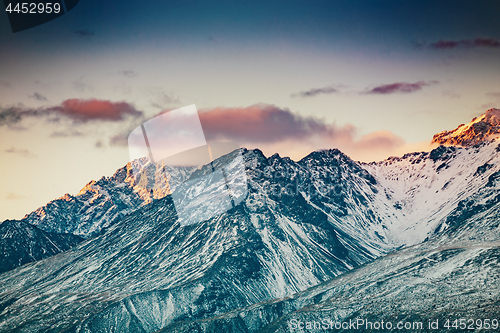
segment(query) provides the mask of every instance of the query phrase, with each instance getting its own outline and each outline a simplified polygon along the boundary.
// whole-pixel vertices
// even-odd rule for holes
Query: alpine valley
[[[0,224],[0,332],[306,332],[395,330],[398,323],[414,325],[408,331],[445,331],[462,331],[461,318],[469,331],[491,330],[500,318],[500,111],[490,108],[485,114],[454,130],[437,133],[432,140],[440,146],[429,152],[418,152],[371,163],[356,162],[337,150],[315,151],[297,162],[276,154],[267,158],[260,150],[238,149],[202,167],[170,167],[143,159],[133,161],[117,171],[113,176],[90,182],[76,196],[66,195],[27,215],[20,221],[7,220]],[[203,222],[185,225],[179,222],[173,197],[186,201],[204,191],[204,202],[214,202],[224,188],[203,182],[203,177],[221,166],[228,166],[225,186],[241,185],[241,178],[231,171],[236,156],[241,156],[245,169],[247,191],[244,199],[226,211]],[[151,190],[143,183],[154,184]]]

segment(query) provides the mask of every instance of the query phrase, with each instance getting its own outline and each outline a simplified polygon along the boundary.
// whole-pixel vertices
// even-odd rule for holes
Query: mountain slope
[[[208,221],[184,227],[179,225],[170,196],[156,201],[125,217],[97,237],[89,239],[64,253],[0,275],[0,303],[4,309],[0,314],[0,332],[15,329],[21,332],[80,330],[92,331],[113,330],[122,325],[133,331],[154,331],[174,321],[189,318],[202,318],[223,313],[235,308],[294,293],[330,279],[389,250],[379,237],[363,238],[361,234],[370,235],[369,223],[354,236],[349,233],[353,226],[346,225],[344,231],[338,227],[332,217],[348,216],[351,209],[350,203],[362,200],[364,192],[369,194],[373,180],[364,170],[338,151],[319,152],[299,163],[275,155],[266,159],[260,151],[242,151],[248,169],[249,195],[243,202],[225,213]],[[333,169],[333,183],[348,180],[338,198],[326,200],[317,189],[329,178],[322,177]],[[275,172],[287,169],[291,172],[287,174],[310,191],[307,196],[300,191],[292,191],[287,195],[272,190],[285,178]],[[182,188],[183,184],[177,190],[186,195],[197,188]],[[321,205],[330,209],[329,215],[317,208]],[[202,174],[209,171],[208,166],[198,171]],[[352,218],[344,221],[363,222]],[[237,181],[229,177],[229,182]],[[231,159],[230,155],[221,158]]]
[[[393,329],[397,328],[398,323],[410,323],[410,330],[427,332],[438,331],[464,331],[452,327],[454,320],[465,319],[468,328],[473,318],[473,331],[479,331],[486,318],[490,323],[500,315],[500,275],[498,271],[500,248],[498,243],[469,246],[428,247],[430,244],[414,246],[383,257],[322,284],[291,296],[281,299],[259,303],[242,309],[238,309],[216,317],[203,320],[179,322],[167,326],[159,332],[293,332],[309,323],[311,332],[348,331],[374,331],[373,327],[383,331],[389,331],[388,326],[381,326],[381,322],[390,323]],[[428,323],[439,320],[439,330],[429,329]],[[422,323],[422,329],[417,329],[413,323]],[[360,326],[350,327],[349,323],[360,323]],[[451,330],[447,330],[445,326],[447,319]],[[476,320],[480,320],[482,324],[476,324]],[[370,326],[366,322],[371,323],[378,326]]]
[[[7,220],[0,224],[0,273],[2,273],[27,263],[43,259],[67,250],[79,243],[83,239],[75,235],[50,233],[44,231],[23,221]]]
[[[446,227],[440,222],[458,206],[459,202],[473,195],[488,183],[488,178],[500,170],[499,141],[495,140],[491,142],[484,142],[472,147],[465,148],[457,147],[445,147],[441,146],[429,152],[407,154],[400,158],[393,158],[380,162],[362,165],[373,176],[381,186],[378,195],[381,200],[385,200],[395,208],[393,223],[387,223],[390,235],[397,235],[399,244],[404,245],[411,245],[419,243],[431,235],[439,228]]]
[[[91,181],[75,196],[67,194],[28,214],[21,221],[15,222],[5,221],[0,228],[0,234],[4,237],[2,241],[3,252],[3,260],[0,272],[4,272],[15,268],[27,263],[33,262],[67,250],[82,240],[98,233],[104,228],[108,227],[124,216],[155,200],[162,198],[171,193],[179,183],[187,179],[193,169],[192,167],[172,167],[159,164],[152,164],[143,158],[132,162],[117,170],[112,177],[103,177],[97,181]],[[145,190],[141,183],[148,182],[152,184],[153,190]]]
[[[378,326],[378,330],[388,331],[387,322],[396,330],[398,324],[403,325],[407,323],[416,331],[430,332],[435,331],[462,332],[460,318],[464,318],[468,330],[480,331],[488,319],[491,330],[495,331],[499,328],[500,306],[500,190],[500,172],[488,176],[488,183],[475,194],[460,203],[444,221],[447,226],[422,243],[393,252],[312,288],[284,298],[260,303],[211,318],[172,323],[159,332],[295,332],[300,326],[311,325],[311,332],[346,331],[371,331]],[[438,329],[429,328],[429,321],[438,325]],[[496,319],[496,328],[492,329],[492,324]]]

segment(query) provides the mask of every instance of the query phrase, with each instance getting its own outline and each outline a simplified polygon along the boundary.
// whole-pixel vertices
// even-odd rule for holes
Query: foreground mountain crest
[[[459,125],[455,130],[449,131],[444,131],[434,135],[432,142],[444,145],[454,145],[466,147],[469,147],[484,141],[494,138],[500,134],[500,109],[493,108],[486,111],[486,113],[474,119],[470,123]]]

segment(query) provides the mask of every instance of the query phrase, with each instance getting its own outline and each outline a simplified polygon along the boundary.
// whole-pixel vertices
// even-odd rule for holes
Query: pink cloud
[[[114,102],[103,100],[89,99],[91,100],[69,99],[59,105],[46,108],[28,108],[16,106],[17,107],[0,108],[0,126],[6,125],[11,127],[26,118],[40,118],[44,117],[52,121],[57,121],[60,116],[69,118],[78,122],[97,121],[119,121],[124,120],[127,116],[138,117],[144,113],[137,110],[131,105],[125,102]],[[55,116],[55,119],[50,119],[49,116]]]
[[[47,110],[57,112],[76,120],[82,121],[95,120],[116,121],[123,120],[125,117],[130,115],[136,117],[142,115],[142,112],[138,111],[128,103],[124,102],[114,102],[103,100],[90,99],[90,100],[70,99],[65,101],[59,106],[53,107]]]
[[[493,38],[474,38],[476,39],[452,40],[440,40],[434,43],[430,44],[430,47],[434,49],[441,50],[461,48],[472,48],[476,47],[495,48],[500,48],[500,40]]]
[[[298,159],[317,149],[324,149],[337,148],[354,159],[365,161],[380,160],[390,156],[402,154],[412,150],[407,150],[410,146],[400,137],[388,131],[373,132],[359,137],[355,126],[348,124],[341,126],[313,117],[305,117],[273,105],[263,104],[242,108],[233,108],[221,107],[200,111],[200,120],[208,141],[230,141],[247,148],[258,148],[268,155],[278,152],[283,156],[289,156],[294,159]]]
[[[228,138],[238,141],[265,142],[274,142],[289,139],[297,139],[306,138],[312,134],[321,133],[324,135],[335,135],[335,128],[324,123],[322,120],[311,117],[305,117],[295,114],[288,110],[279,108],[273,105],[263,104],[259,104],[243,108],[228,108],[220,107],[208,110],[200,110],[200,120],[207,139]]]
[[[328,94],[337,93],[338,91],[337,89],[331,86],[320,88],[315,88],[297,93],[296,94],[292,94],[292,97],[298,96],[303,97],[311,97],[316,96],[322,94]]]
[[[423,81],[419,81],[414,83],[400,82],[378,86],[368,91],[367,94],[381,94],[404,93],[409,93],[421,90],[423,87],[438,83],[437,81],[431,81],[427,82]]]
[[[391,132],[387,131],[378,131],[367,134],[361,137],[358,141],[352,140],[353,145],[358,149],[365,150],[390,150],[398,148],[404,145],[405,141]]]

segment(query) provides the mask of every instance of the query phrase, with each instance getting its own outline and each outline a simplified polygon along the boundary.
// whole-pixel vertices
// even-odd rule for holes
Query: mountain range
[[[173,167],[136,160],[119,169],[113,176],[90,182],[75,196],[65,195],[19,220],[0,223],[1,247],[5,264],[4,272],[0,274],[0,332],[292,332],[302,323],[323,323],[322,327],[313,327],[313,331],[328,331],[334,323],[361,320],[376,322],[422,322],[424,326],[438,319],[442,329],[449,318],[499,319],[499,234],[500,140],[496,136],[500,122],[500,110],[492,109],[467,125],[435,135],[433,141],[442,145],[431,151],[414,153],[373,163],[357,163],[336,149],[316,151],[297,162],[276,154],[267,158],[261,151],[241,149],[228,154],[201,168]],[[171,193],[186,200],[206,186],[201,179],[215,167],[226,164],[240,154],[245,167],[248,192],[244,200],[222,214],[192,225],[180,225]],[[139,184],[146,179],[156,184],[154,191]],[[226,181],[230,187],[239,180],[230,173]],[[220,188],[212,188],[214,197]]]

